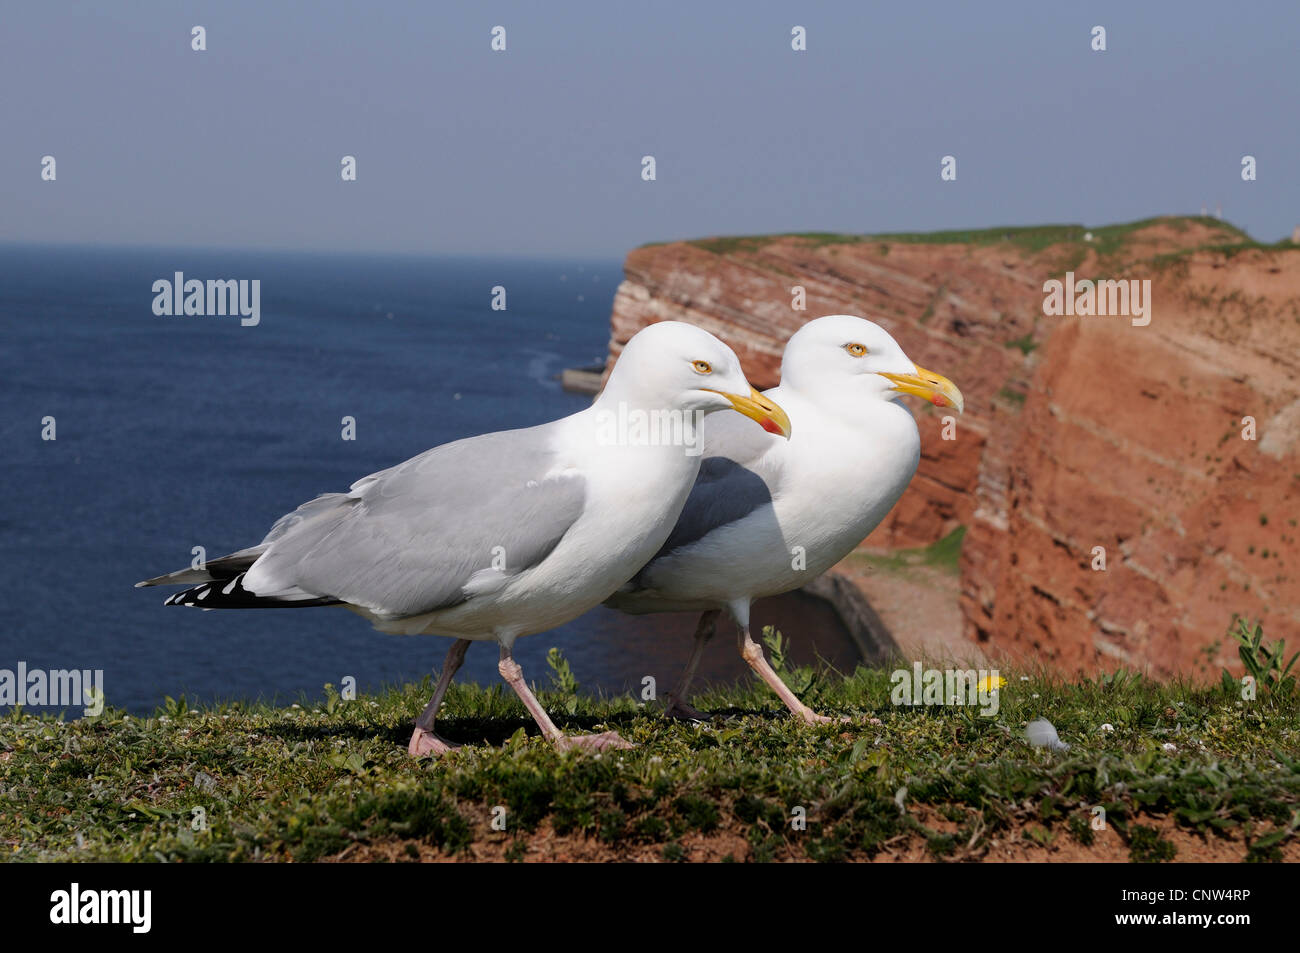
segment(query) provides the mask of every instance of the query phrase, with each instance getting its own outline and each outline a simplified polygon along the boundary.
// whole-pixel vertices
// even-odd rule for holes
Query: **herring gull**
[[[665,713],[677,717],[702,718],[687,702],[686,693],[721,610],[727,609],[738,624],[740,655],[796,716],[811,724],[831,721],[802,703],[773,670],[749,632],[751,602],[803,586],[844,558],[881,522],[910,482],[919,460],[920,442],[915,420],[900,398],[905,394],[923,397],[937,406],[963,410],[963,395],[949,379],[916,366],[883,327],[857,316],[835,315],[814,319],[791,336],[784,351],[780,385],[763,393],[786,409],[795,428],[788,442],[775,440],[731,413],[709,417],[704,426],[704,459],[695,484],[672,533],[653,559],[605,603],[632,614],[672,611],[702,611],[691,658],[677,686],[666,698]]]
[[[733,408],[769,431],[789,436],[790,423],[781,407],[749,386],[734,351],[708,332],[682,322],[660,322],[642,330],[627,343],[598,399],[584,411],[540,426],[486,434],[445,444],[354,483],[347,493],[325,493],[278,520],[260,544],[206,563],[144,581],[139,586],[190,584],[165,602],[208,609],[345,605],[388,633],[455,637],[432,699],[417,719],[408,750],[414,756],[445,753],[452,745],[433,732],[436,712],[470,641],[496,641],[500,649],[499,670],[549,740],[561,748],[627,746],[616,732],[571,737],[560,731],[537,701],[511,654],[515,639],[559,626],[599,604],[661,548],[675,523],[700,468],[696,426],[708,413]]]

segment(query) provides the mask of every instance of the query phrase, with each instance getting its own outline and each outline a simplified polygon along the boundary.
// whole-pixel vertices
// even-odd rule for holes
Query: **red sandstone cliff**
[[[645,247],[630,253],[612,314],[611,361],[634,331],[657,320],[682,319],[714,331],[736,349],[757,387],[775,384],[784,340],[804,321],[828,313],[858,313],[886,326],[913,359],[957,381],[968,401],[954,442],[939,439],[941,411],[916,405],[923,457],[911,487],[868,545],[883,548],[927,546],[959,525],[967,526],[961,564],[961,610],[966,637],[1016,657],[1085,670],[1126,664],[1165,673],[1214,669],[1232,656],[1215,648],[1236,612],[1263,621],[1270,638],[1300,632],[1300,579],[1294,571],[1300,490],[1300,247],[1254,248],[1243,234],[1211,219],[1164,219],[1096,230],[1056,227],[926,236],[791,236],[708,240]],[[1068,270],[1079,276],[1152,279],[1153,319],[1145,328],[1124,318],[1045,316],[1043,282]],[[1243,440],[1241,419],[1254,416],[1258,440]],[[1095,546],[1105,547],[1106,571],[1093,570]],[[794,286],[805,288],[806,310],[792,308]]]

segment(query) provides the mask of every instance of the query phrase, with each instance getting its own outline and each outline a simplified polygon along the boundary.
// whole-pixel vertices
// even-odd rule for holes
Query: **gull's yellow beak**
[[[959,389],[948,379],[941,375],[917,366],[915,375],[879,372],[880,375],[894,383],[894,390],[923,398],[937,407],[954,407],[960,414],[964,409],[964,399]]]
[[[787,415],[780,406],[751,387],[750,395],[744,396],[718,391],[714,391],[727,399],[738,412],[756,421],[768,432],[789,438],[791,434],[791,424]]]

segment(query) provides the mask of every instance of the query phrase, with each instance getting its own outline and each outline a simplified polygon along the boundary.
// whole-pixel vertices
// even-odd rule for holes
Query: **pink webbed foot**
[[[841,724],[851,723],[852,719],[847,716],[825,716],[817,713],[808,708],[803,711],[798,713],[799,717],[808,725]]]
[[[428,756],[440,756],[462,746],[445,740],[436,734],[417,727],[413,732],[408,747],[408,752],[410,756],[417,758]]]
[[[590,735],[564,735],[557,739],[555,743],[558,750],[565,751],[577,749],[592,751],[602,751],[614,749],[629,749],[637,746],[624,739],[615,731],[608,731],[602,733]]]

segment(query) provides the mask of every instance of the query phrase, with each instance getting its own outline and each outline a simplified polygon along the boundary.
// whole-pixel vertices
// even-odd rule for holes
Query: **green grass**
[[[1026,357],[1040,346],[1034,341],[1033,331],[1030,331],[1020,338],[1007,341],[1004,346],[1011,348],[1013,347],[1019,349]]]
[[[1027,399],[1027,395],[1021,391],[1012,388],[1007,386],[1002,386],[997,393],[999,397],[1011,403],[1017,407],[1022,407]]]
[[[938,569],[952,575],[958,574],[961,548],[966,530],[965,526],[958,526],[946,536],[929,546],[910,549],[899,549],[886,554],[857,553],[849,558],[863,560],[880,569],[895,571],[903,571],[920,566]]]
[[[1046,225],[1042,226],[1010,226],[971,230],[949,230],[929,232],[860,234],[813,232],[706,238],[693,240],[689,243],[718,255],[755,252],[779,239],[788,238],[800,239],[813,247],[868,242],[880,243],[882,249],[894,242],[902,244],[961,244],[988,245],[1006,242],[1027,251],[1035,252],[1061,242],[1081,241],[1087,228],[1081,225]],[[1109,228],[1132,230],[1148,222]]]
[[[1209,244],[1156,256],[1149,261],[1155,268],[1165,268],[1183,263],[1197,253],[1212,253],[1229,260],[1239,254],[1252,251],[1271,253],[1300,251],[1300,246],[1292,242],[1289,238],[1273,243],[1264,243],[1248,239],[1236,242]]]
[[[1216,232],[1223,242],[1249,240],[1249,235],[1228,223],[1209,217],[1196,217],[1178,216],[1145,219],[1129,223],[1122,223],[1094,228],[1092,244],[1100,258],[1106,258],[1121,253],[1126,242],[1134,232],[1154,225],[1165,224],[1180,232],[1186,231],[1193,222]]]
[[[778,235],[759,235],[755,236],[739,236],[710,238],[693,240],[688,243],[717,255],[724,255],[740,253],[751,253],[759,250],[782,236]]]
[[[962,543],[967,529],[963,526],[959,526],[946,536],[936,542],[926,549],[924,559],[928,565],[955,573],[957,573]]]
[[[1098,805],[1137,859],[1167,859],[1169,847],[1147,829],[1154,817],[1210,839],[1231,834],[1251,859],[1277,859],[1300,823],[1300,715],[1294,695],[1243,702],[1220,686],[1157,683],[1126,676],[1071,682],[1011,674],[993,718],[966,707],[894,707],[888,671],[860,669],[848,679],[820,672],[802,692],[808,705],[852,717],[850,724],[808,728],[786,717],[766,690],[754,684],[708,691],[693,701],[719,715],[706,726],[666,723],[630,698],[580,697],[569,715],[570,691],[541,696],[566,731],[614,727],[639,747],[603,755],[559,754],[539,738],[518,701],[497,687],[454,686],[438,724],[442,734],[476,743],[436,762],[411,760],[404,751],[411,720],[424,704],[428,683],[345,702],[332,692],[317,707],[284,709],[236,704],[194,710],[177,701],[148,719],[115,712],[67,723],[17,712],[0,723],[0,849],[10,860],[311,860],[377,845],[398,845],[397,860],[434,848],[453,855],[494,846],[507,859],[522,858],[529,834],[543,827],[622,853],[648,849],[669,860],[686,858],[692,837],[742,837],[754,860],[794,857],[834,860],[871,857],[887,843],[914,842],[933,857],[951,859],[979,852],[992,838],[1023,837],[1026,843],[1084,843],[1094,836],[1087,822]],[[1060,753],[1030,748],[1022,736],[1025,722],[1048,716],[1071,749]],[[806,810],[806,831],[791,828],[795,807]],[[489,826],[497,807],[505,807],[506,831]]]
[[[815,247],[843,244],[856,244],[870,240],[869,236],[853,234],[818,232],[809,232],[807,233],[793,233],[792,237],[798,238]],[[881,254],[887,254],[887,246],[881,245],[884,250]]]
[[[717,255],[725,255],[741,253],[754,253],[775,241],[782,239],[798,239],[813,247],[819,247],[843,244],[856,244],[867,240],[867,236],[848,234],[821,232],[807,232],[744,236],[718,237],[691,240],[688,243]]]
[[[1027,252],[1038,252],[1058,244],[1079,244],[1073,253],[1080,261],[1086,248],[1091,246],[1102,259],[1119,253],[1134,232],[1156,225],[1164,224],[1184,232],[1193,222],[1209,227],[1218,232],[1222,242],[1213,246],[1217,248],[1235,248],[1237,243],[1251,242],[1250,235],[1226,222],[1206,217],[1168,216],[1088,228],[1081,224],[1052,224],[1022,227],[1010,226],[972,230],[954,230],[920,233],[887,233],[868,236],[872,239],[909,243],[940,244],[954,243],[980,245],[1007,243]],[[1091,242],[1085,242],[1084,237],[1090,231],[1092,235]]]
[[[1087,230],[1083,225],[1063,224],[1032,226],[1006,226],[981,229],[899,233],[878,233],[868,236],[871,240],[904,244],[956,244],[989,245],[1008,243],[1027,251],[1038,251],[1057,243],[1071,241],[1080,241]]]
[[[925,232],[853,234],[847,233],[813,232],[708,238],[693,240],[689,243],[718,255],[756,252],[779,239],[799,239],[814,247],[869,242],[879,242],[881,254],[887,254],[889,243],[912,244],[965,244],[978,246],[1007,244],[1027,253],[1036,253],[1057,245],[1065,246],[1062,271],[1071,270],[1070,262],[1081,263],[1090,247],[1099,258],[1106,259],[1120,254],[1133,233],[1154,225],[1166,225],[1184,232],[1194,223],[1213,229],[1219,240],[1200,247],[1230,256],[1248,248],[1279,250],[1296,247],[1286,240],[1273,245],[1261,245],[1239,228],[1218,219],[1193,216],[1165,216],[1095,227],[1072,223]],[[1084,235],[1091,232],[1091,242],[1085,242]],[[1189,254],[1181,251],[1174,258]]]

